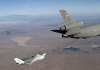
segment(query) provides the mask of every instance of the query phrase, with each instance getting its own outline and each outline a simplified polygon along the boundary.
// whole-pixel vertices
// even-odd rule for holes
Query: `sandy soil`
[[[31,39],[33,38],[31,37],[15,37],[11,39],[12,41],[17,42],[19,46],[28,46],[30,45],[26,45],[26,42],[30,40]],[[33,47],[34,47],[34,46],[33,45]]]

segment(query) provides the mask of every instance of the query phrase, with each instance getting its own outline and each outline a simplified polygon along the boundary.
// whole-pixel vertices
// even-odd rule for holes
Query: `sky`
[[[68,11],[70,15],[71,14],[99,14],[100,12],[100,0],[0,0],[0,16],[15,15],[48,15],[55,14],[59,14],[59,10],[64,9]]]

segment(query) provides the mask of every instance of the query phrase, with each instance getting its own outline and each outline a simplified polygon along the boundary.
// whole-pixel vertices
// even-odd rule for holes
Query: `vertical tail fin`
[[[65,23],[67,24],[75,22],[75,20],[64,10],[59,10],[59,12],[60,12]]]

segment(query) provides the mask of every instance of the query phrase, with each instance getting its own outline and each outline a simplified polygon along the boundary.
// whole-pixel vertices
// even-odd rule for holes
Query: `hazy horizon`
[[[59,10],[64,9],[68,11],[70,15],[71,14],[82,14],[82,13],[87,15],[89,14],[93,15],[91,14],[99,14],[100,12],[99,5],[100,7],[100,1],[98,0],[94,1],[96,0],[74,0],[76,1],[72,0],[8,0],[10,1],[6,0],[0,0],[0,16],[15,15],[13,14],[22,15],[38,15],[49,14],[47,15],[55,14],[59,14]]]

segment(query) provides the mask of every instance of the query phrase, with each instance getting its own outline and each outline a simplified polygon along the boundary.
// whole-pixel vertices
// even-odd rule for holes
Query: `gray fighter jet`
[[[91,37],[100,36],[100,23],[98,24],[88,26],[84,27],[81,26],[83,26],[83,22],[81,21],[76,21],[64,10],[59,10],[65,23],[59,25],[59,30],[50,30],[52,31],[60,33],[62,33],[62,37],[65,38],[74,38],[78,39],[81,38],[85,39]]]
[[[41,60],[45,58],[46,53],[41,54],[43,55],[37,54],[35,57],[33,56],[26,58],[22,59],[16,58],[14,58],[15,62],[20,65],[29,64],[30,66],[33,62]]]

